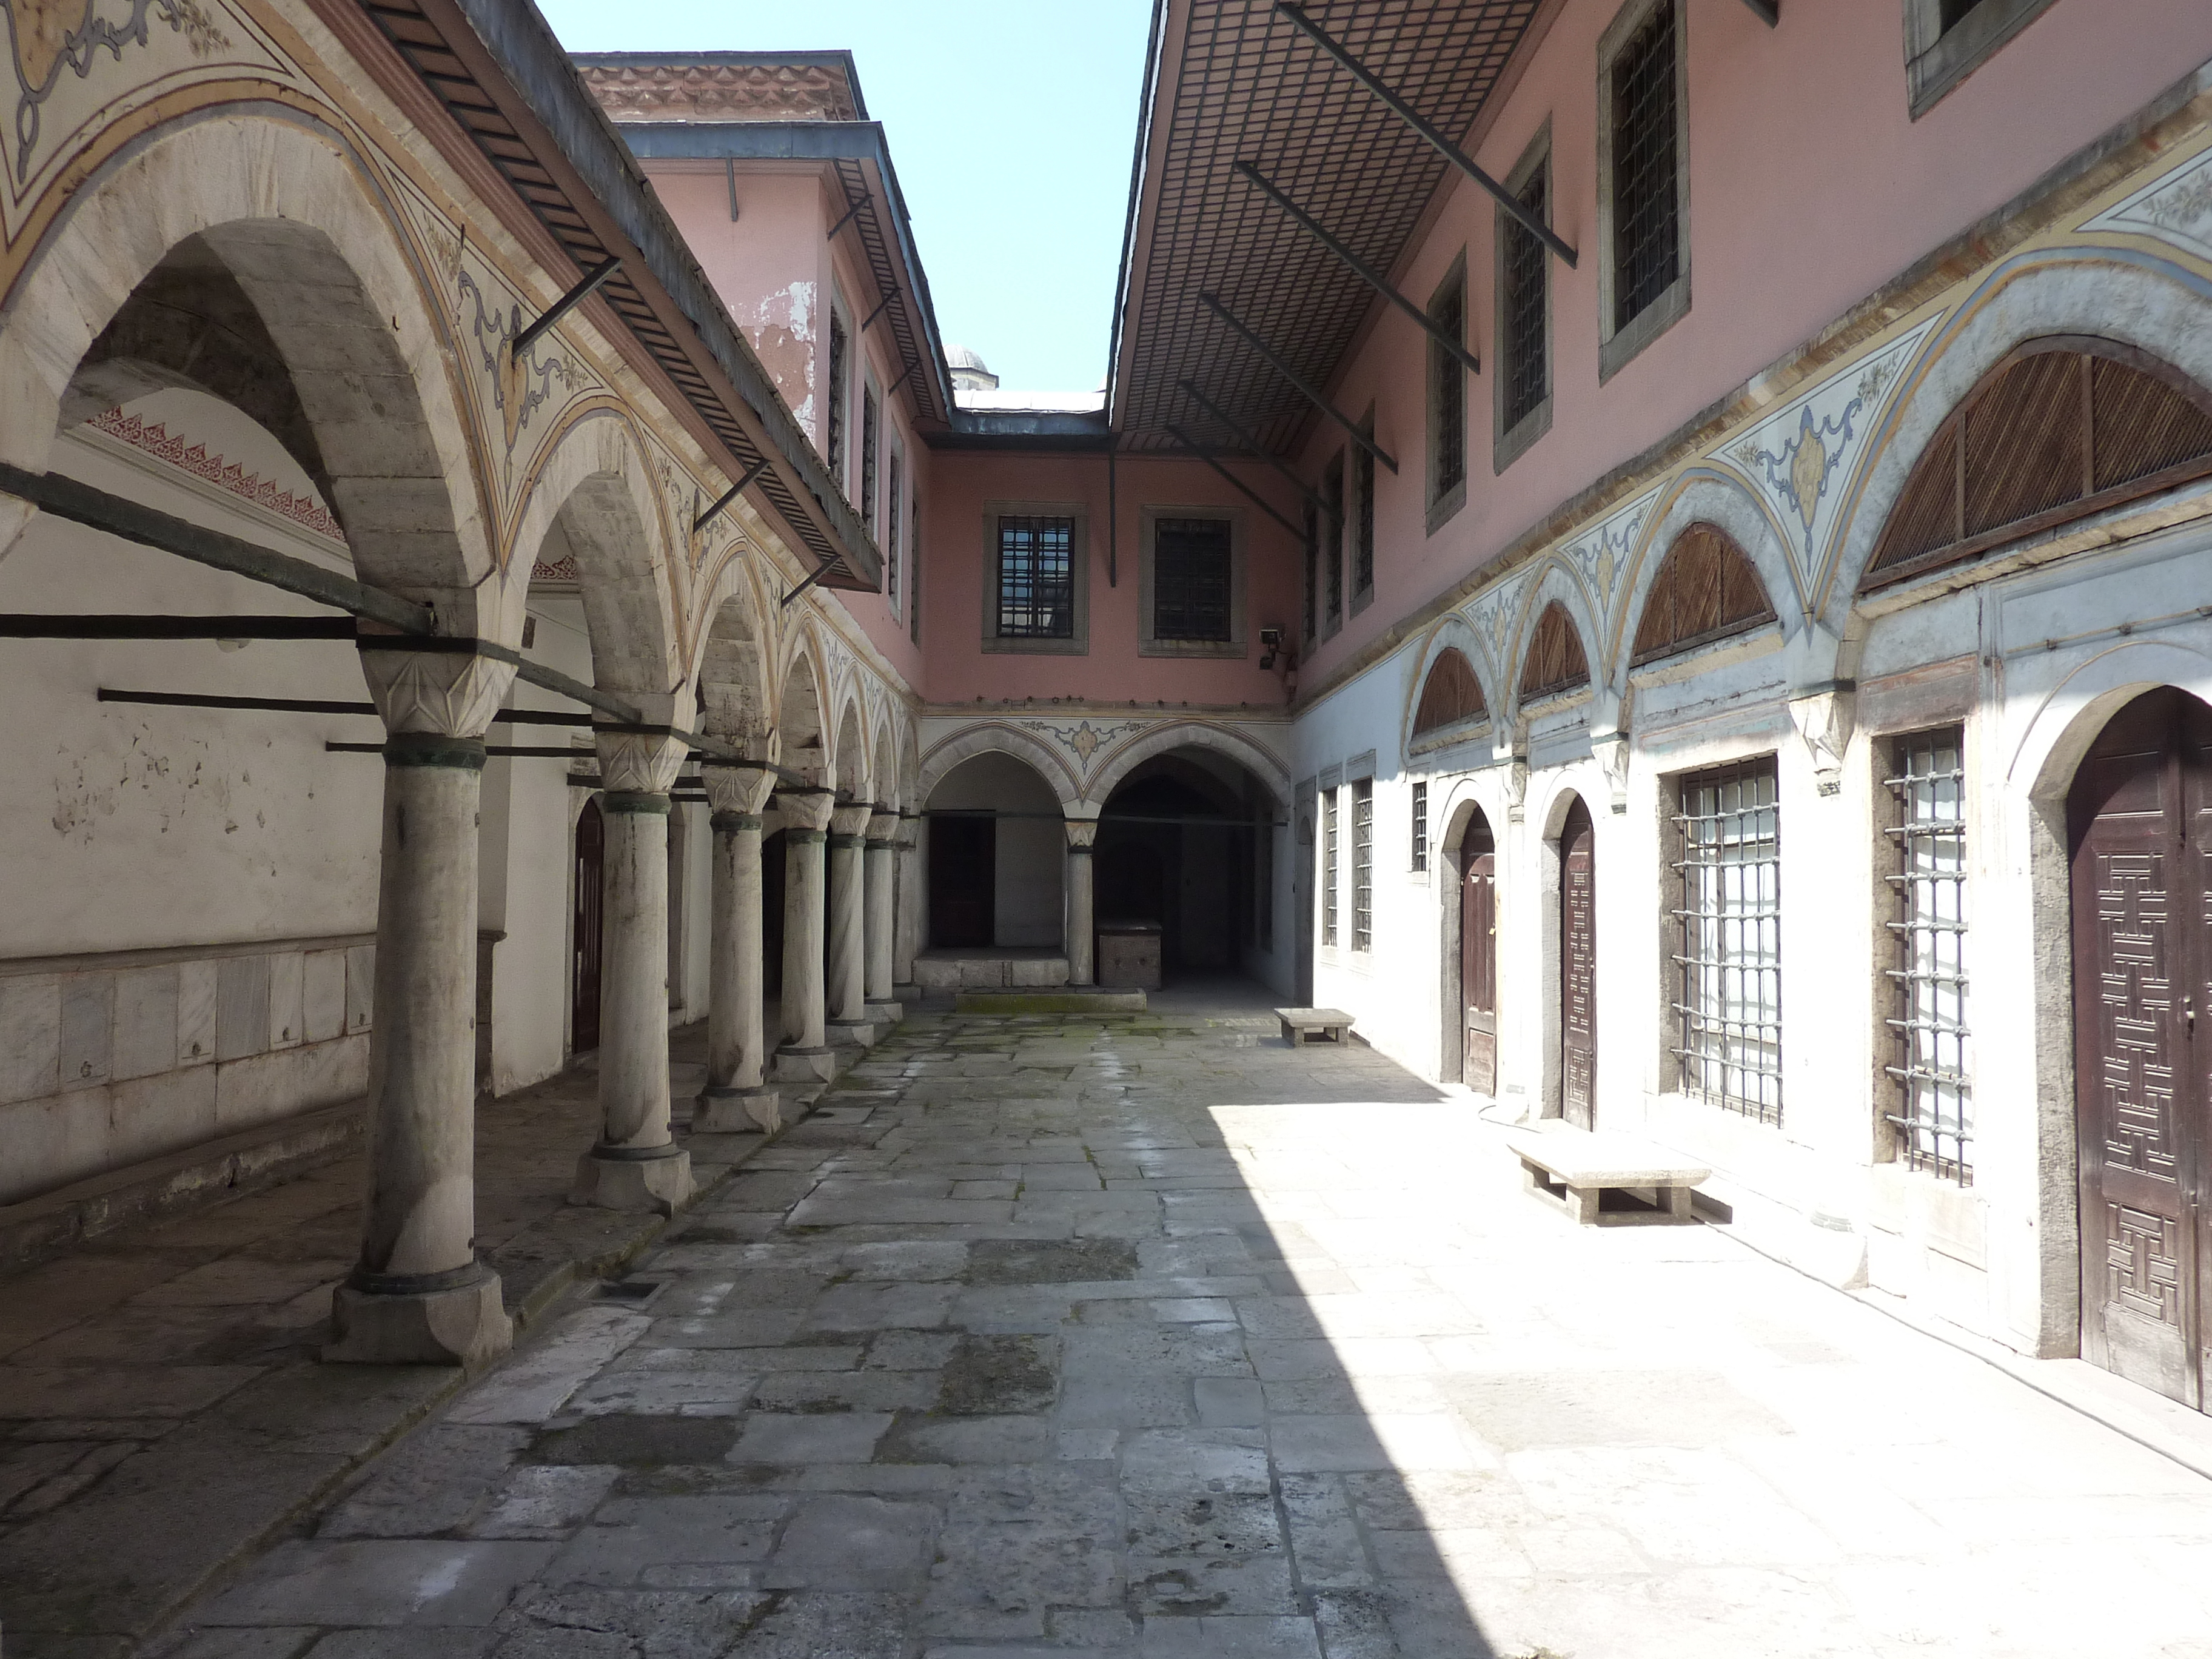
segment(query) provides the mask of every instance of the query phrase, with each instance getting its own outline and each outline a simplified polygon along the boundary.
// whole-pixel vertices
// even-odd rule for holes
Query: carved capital
[[[371,696],[389,733],[421,733],[480,739],[498,711],[515,677],[517,665],[479,655],[467,648],[468,641],[454,641],[446,648],[426,649],[398,635],[365,637],[359,656]]]
[[[1792,720],[1813,763],[1817,793],[1831,797],[1839,792],[1846,753],[1856,721],[1856,687],[1849,682],[1837,682],[1792,697],[1788,704]]]
[[[1523,819],[1528,777],[1528,765],[1524,756],[1516,753],[1504,767],[1504,782],[1509,822],[1518,823]]]
[[[659,732],[617,731],[596,726],[594,735],[603,788],[611,793],[665,794],[672,787],[688,749],[682,738]]]
[[[864,834],[874,811],[872,804],[862,802],[833,805],[830,816],[830,832],[842,836],[859,836]]]
[[[1063,821],[1068,848],[1088,850],[1094,846],[1099,823],[1094,818],[1087,819],[1069,818]]]
[[[821,832],[829,829],[835,802],[835,793],[826,788],[787,788],[779,789],[772,798],[784,829]]]
[[[712,812],[727,812],[750,816],[758,814],[775,787],[776,778],[765,764],[709,761],[702,765],[701,774]]]
[[[1593,755],[1599,764],[1607,784],[1613,812],[1624,814],[1627,809],[1627,783],[1631,748],[1626,732],[1617,731],[1594,732],[1591,741]]]
[[[902,811],[899,814],[899,824],[896,843],[902,851],[911,851],[918,847],[921,815],[915,812]]]
[[[872,844],[894,845],[902,821],[896,812],[878,810],[871,815],[866,825],[866,834]]]

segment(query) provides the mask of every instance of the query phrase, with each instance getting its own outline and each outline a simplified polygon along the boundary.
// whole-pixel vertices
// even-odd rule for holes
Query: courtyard
[[[2156,1449],[1975,1355],[1746,1249],[1724,1225],[1581,1229],[1520,1193],[1500,1126],[1366,1049],[1286,1049],[1257,990],[1230,984],[1160,995],[1142,1016],[1006,1018],[918,1012],[617,1279],[585,1287],[504,1360],[196,1603],[146,1650],[173,1659],[500,1659],[732,1655],[738,1659],[1112,1659],[1992,1655],[2212,1656],[2212,1486],[2203,1441]],[[192,1527],[191,1493],[177,1492],[173,1525]]]

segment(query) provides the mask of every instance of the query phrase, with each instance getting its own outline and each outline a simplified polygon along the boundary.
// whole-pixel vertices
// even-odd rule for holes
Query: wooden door
[[[2207,1067],[2212,1030],[2198,1042],[2199,1017],[2212,1010],[2212,708],[2172,688],[2145,694],[2116,714],[2082,763],[2069,796],[2083,1354],[2094,1363],[2200,1409],[2205,1407],[2206,1232]]]
[[[1561,1111],[1566,1121],[1587,1130],[1595,1127],[1595,990],[1594,827],[1587,808],[1578,799],[1571,805],[1559,838],[1560,888]]]
[[[1477,810],[1463,837],[1461,848],[1461,982],[1463,1009],[1463,1083],[1480,1093],[1495,1095],[1497,1084],[1496,871],[1492,838],[1486,817]]]
[[[572,1049],[579,1054],[596,1049],[599,1043],[604,862],[604,822],[596,797],[586,803],[576,824],[572,940]]]
[[[988,949],[994,942],[995,820],[988,817],[969,817],[932,815],[929,831],[931,943],[936,948]]]

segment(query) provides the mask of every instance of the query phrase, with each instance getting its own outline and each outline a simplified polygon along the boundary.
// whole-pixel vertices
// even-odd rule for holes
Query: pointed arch
[[[848,691],[842,701],[830,758],[838,792],[856,800],[870,799],[872,754],[859,696]]]
[[[1579,631],[1565,603],[1555,599],[1547,602],[1527,635],[1516,699],[1522,705],[1589,688],[1593,679],[1587,653]]]
[[[2212,392],[2152,353],[2101,337],[2058,336],[2025,341],[1981,377],[1929,438],[1887,519],[1860,586],[1863,592],[1957,562],[2069,520],[2212,474]]]
[[[591,637],[594,679],[603,689],[662,694],[687,679],[678,635],[665,522],[641,442],[627,414],[601,407],[577,418],[554,439],[525,501],[516,538],[518,562],[535,560],[551,536],[575,557],[579,588]]]
[[[337,133],[308,117],[264,105],[216,122],[188,116],[141,139],[133,151],[93,175],[58,216],[7,297],[9,326],[0,331],[0,456],[31,472],[44,471],[70,385],[96,339],[155,267],[188,239],[198,238],[246,294],[283,361],[320,453],[329,506],[342,524],[362,580],[398,592],[439,595],[441,618],[452,630],[520,633],[520,600],[493,618],[477,617],[481,586],[497,571],[478,465],[458,390],[444,368],[453,360],[429,285],[371,170]]]
[[[696,678],[704,730],[737,743],[755,758],[773,760],[773,723],[766,666],[773,659],[772,643],[761,623],[760,596],[740,562],[732,561],[718,578],[706,611],[707,626],[701,630]]]
[[[2151,253],[2124,249],[2058,248],[2018,255],[2000,264],[1930,339],[1875,433],[1838,515],[1832,553],[1815,596],[1814,611],[1825,626],[1841,636],[1868,567],[1915,468],[1940,428],[1981,379],[2029,340],[2071,335],[2097,337],[2148,353],[2200,386],[2212,386],[2212,283]]]
[[[1609,654],[1624,684],[1633,666],[1651,593],[1671,553],[1684,533],[1700,523],[1725,535],[1745,560],[1784,633],[1801,625],[1805,603],[1784,536],[1768,510],[1736,476],[1711,467],[1691,467],[1670,485],[1647,520],[1627,577],[1627,590],[1614,624]]]
[[[1746,552],[1724,529],[1698,520],[1685,526],[1668,546],[1645,593],[1630,655],[1630,666],[1638,666],[1753,630],[1777,621],[1776,611]]]
[[[1152,726],[1102,757],[1085,793],[1094,811],[1102,807],[1126,776],[1145,761],[1177,748],[1192,747],[1211,750],[1235,762],[1264,785],[1278,811],[1287,806],[1291,795],[1289,775],[1282,762],[1271,751],[1228,727],[1197,721],[1175,721]]]
[[[775,717],[781,764],[805,776],[810,785],[820,785],[830,780],[829,738],[824,730],[825,696],[812,641],[803,633],[791,641],[778,684]]]
[[[902,794],[896,744],[893,731],[893,716],[889,710],[878,711],[872,747],[874,799],[888,811],[896,811],[901,804]]]
[[[1081,800],[1081,787],[1064,759],[1056,750],[1019,726],[993,721],[964,727],[932,746],[921,758],[911,798],[917,806],[926,805],[939,782],[956,767],[976,755],[988,751],[1003,752],[1023,761],[1045,780],[1064,807],[1076,807]]]

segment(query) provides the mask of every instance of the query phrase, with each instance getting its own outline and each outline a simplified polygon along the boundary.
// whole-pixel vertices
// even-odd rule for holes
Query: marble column
[[[603,1127],[598,1143],[580,1158],[568,1198],[572,1203],[672,1215],[693,1194],[689,1152],[674,1144],[670,1119],[668,1023],[668,795],[687,750],[683,740],[659,732],[602,728],[594,731],[603,789],[599,802],[605,826],[600,1028],[598,1087]]]
[[[828,1081],[836,1075],[834,1057],[826,1038],[824,991],[824,840],[836,797],[830,789],[817,787],[779,790],[773,799],[783,820],[787,863],[781,1002],[782,1042],[775,1056],[777,1078],[789,1082]]]
[[[901,1015],[893,992],[896,836],[901,821],[895,811],[880,809],[869,819],[865,852],[865,991],[872,1017],[894,1023]]]
[[[1068,985],[1087,987],[1095,983],[1094,965],[1095,926],[1093,909],[1093,848],[1098,826],[1097,819],[1065,819],[1066,849],[1065,891],[1064,947],[1069,966]]]
[[[832,1041],[866,1045],[873,1040],[873,1025],[866,1010],[865,830],[877,810],[870,802],[842,804],[834,808],[827,842],[830,904],[827,967],[828,1031]]]
[[[363,635],[360,660],[387,732],[370,1064],[362,1243],[356,1268],[334,1292],[328,1361],[477,1365],[507,1350],[514,1338],[498,1277],[476,1257],[473,1157],[479,806],[484,732],[513,680],[514,667],[477,654],[459,639],[440,642],[459,649],[427,651],[402,636]]]
[[[896,884],[895,896],[893,997],[905,1005],[919,999],[921,991],[915,981],[915,960],[921,947],[921,902],[923,894],[919,850],[921,817],[916,811],[900,811],[896,854]]]
[[[708,762],[702,769],[714,830],[707,1079],[691,1121],[695,1133],[774,1130],[781,1127],[779,1092],[765,1082],[768,1054],[765,1031],[761,809],[773,789],[775,776],[766,764]]]

